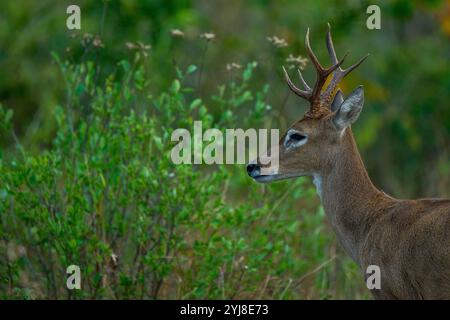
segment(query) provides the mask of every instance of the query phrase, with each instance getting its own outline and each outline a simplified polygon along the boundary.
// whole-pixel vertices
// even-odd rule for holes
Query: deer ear
[[[362,109],[364,102],[364,91],[362,86],[360,86],[352,92],[344,101],[340,106],[334,115],[332,120],[337,129],[341,130],[347,127],[353,123],[357,120]]]
[[[331,111],[334,112],[339,108],[344,101],[344,96],[341,90],[339,89],[338,89],[333,100],[331,107]]]

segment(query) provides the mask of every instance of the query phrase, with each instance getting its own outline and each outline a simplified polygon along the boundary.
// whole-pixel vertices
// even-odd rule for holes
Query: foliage
[[[303,68],[306,79],[314,79],[312,68],[304,63],[304,32],[310,26],[312,44],[321,61],[327,61],[323,37],[330,21],[338,55],[351,50],[349,61],[370,51],[371,57],[341,85],[345,94],[361,83],[365,86],[365,108],[353,130],[370,175],[378,187],[397,197],[449,196],[450,80],[449,44],[450,4],[439,0],[343,1],[282,0],[225,1],[179,0],[173,1],[151,0],[78,1],[82,11],[82,32],[73,32],[64,28],[66,2],[22,0],[0,2],[0,298],[367,298],[358,268],[339,249],[309,182],[301,179],[261,186],[250,182],[242,166],[174,166],[170,160],[170,133],[176,128],[191,128],[195,119],[217,128],[284,128],[301,115],[304,104],[290,95],[283,81],[280,66]],[[73,263],[82,267],[82,291],[65,290],[66,266]],[[366,9],[371,3],[381,6],[382,29],[376,32],[365,29]]]
[[[304,55],[304,32],[310,26],[312,44],[322,61],[327,61],[323,39],[327,22],[331,23],[338,55],[350,50],[348,63],[368,52],[372,55],[358,71],[344,81],[342,88],[347,95],[358,84],[364,84],[366,93],[365,109],[354,130],[365,161],[377,186],[398,197],[447,196],[450,180],[445,174],[448,167],[448,139],[450,128],[447,103],[450,99],[448,63],[450,7],[447,1],[442,0],[343,1],[255,1],[215,1],[213,5],[201,0],[180,0],[172,1],[150,0],[78,1],[82,14],[82,32],[69,31],[65,28],[66,2],[22,0],[21,2],[7,1],[0,2],[0,101],[15,111],[14,125],[18,138],[29,151],[38,152],[49,143],[55,132],[54,111],[53,106],[60,103],[66,94],[63,84],[56,76],[57,66],[50,57],[49,51],[58,52],[70,61],[75,62],[87,57],[97,63],[101,61],[104,73],[97,75],[101,78],[113,72],[116,62],[136,46],[127,45],[140,43],[151,46],[146,64],[157,71],[147,73],[155,91],[165,90],[175,76],[173,65],[185,66],[195,63],[200,69],[203,81],[192,78],[191,86],[206,94],[213,91],[218,84],[228,81],[236,71],[227,72],[226,65],[234,62],[243,66],[249,61],[258,60],[259,68],[251,86],[252,90],[268,83],[272,89],[267,101],[278,114],[276,126],[282,129],[288,125],[289,119],[299,116],[304,105],[292,97],[286,98],[287,90],[283,82],[280,66],[292,64],[287,59]],[[367,5],[380,5],[382,19],[381,30],[369,30],[365,27]],[[7,148],[16,142],[10,137],[0,136],[0,145]],[[98,49],[84,38],[94,36],[101,40],[103,47]],[[213,32],[216,36],[213,41],[207,42],[199,36],[205,32]],[[274,36],[286,42],[287,46],[278,47],[269,42]],[[306,66],[305,77],[311,80],[314,75],[311,68]],[[182,31],[181,35],[171,33],[176,29]]]
[[[148,95],[149,85],[139,56],[132,65],[125,60],[118,63],[116,72],[107,77],[103,84],[95,85],[96,66],[90,61],[76,65],[61,61],[55,54],[66,84],[68,101],[54,110],[58,129],[52,147],[36,156],[24,153],[11,158],[3,157],[0,163],[0,209],[1,214],[0,295],[4,298],[262,298],[338,297],[357,292],[359,286],[334,293],[328,278],[331,274],[343,281],[344,273],[333,273],[328,267],[336,265],[332,260],[314,271],[329,255],[329,250],[334,245],[333,238],[323,227],[324,212],[313,205],[299,210],[300,220],[294,202],[301,197],[309,203],[314,195],[302,181],[261,188],[249,182],[242,167],[220,166],[212,170],[192,165],[174,165],[169,156],[174,143],[169,140],[173,128],[192,128],[194,120],[201,120],[208,126],[222,128],[236,122],[237,110],[245,109],[247,117],[260,122],[264,116],[267,88],[254,93],[247,90],[256,63],[249,63],[237,81],[221,86],[208,106],[183,84],[194,75],[196,67],[189,66],[187,74],[180,71],[168,90],[154,97]],[[82,273],[82,290],[66,290],[66,268],[73,264],[80,266]],[[246,201],[231,200],[233,185],[250,189]],[[9,130],[12,113],[1,108],[2,129]],[[304,288],[306,281],[316,282],[315,286]],[[219,110],[215,117],[209,110]]]

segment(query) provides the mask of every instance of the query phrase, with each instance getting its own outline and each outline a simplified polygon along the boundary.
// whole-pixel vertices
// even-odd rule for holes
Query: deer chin
[[[254,180],[259,183],[268,183],[276,181],[285,180],[298,177],[303,176],[303,174],[273,174],[271,175],[260,175],[253,177]]]

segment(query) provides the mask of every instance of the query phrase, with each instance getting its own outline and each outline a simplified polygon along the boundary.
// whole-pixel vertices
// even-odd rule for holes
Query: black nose
[[[249,176],[252,177],[259,176],[260,174],[260,166],[257,164],[248,164],[246,169]]]

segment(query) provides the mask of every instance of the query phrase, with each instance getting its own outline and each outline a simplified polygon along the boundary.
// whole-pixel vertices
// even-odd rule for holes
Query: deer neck
[[[361,247],[366,237],[372,221],[379,211],[378,206],[382,204],[381,198],[388,198],[385,194],[377,189],[370,180],[359,153],[350,128],[347,128],[342,137],[343,141],[342,149],[333,158],[328,167],[315,174],[313,182],[315,183],[325,211],[336,234],[343,247],[352,258],[358,263],[360,262],[359,256]]]

